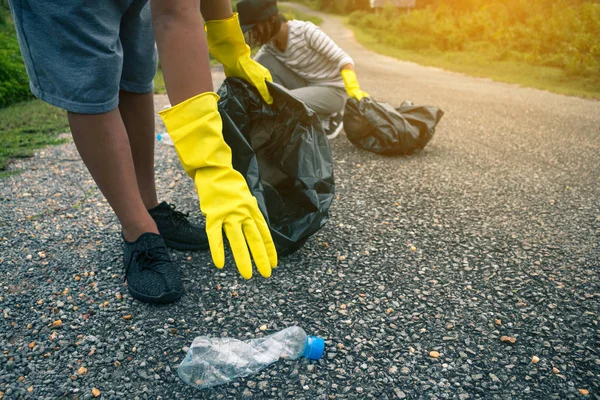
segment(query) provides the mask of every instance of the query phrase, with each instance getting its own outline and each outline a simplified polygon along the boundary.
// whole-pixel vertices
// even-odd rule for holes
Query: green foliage
[[[29,88],[29,82],[21,56],[14,27],[9,17],[8,7],[4,0],[0,0],[0,109],[14,103],[28,99],[32,97]]]
[[[497,54],[487,53],[483,50],[443,52],[432,47],[428,50],[420,49],[416,50],[404,49],[382,43],[378,35],[371,34],[364,30],[354,26],[353,29],[356,39],[365,46],[379,53],[424,65],[432,66],[464,73],[468,75],[489,78],[499,81],[521,85],[573,96],[579,96],[600,99],[600,86],[596,77],[589,77],[573,76],[556,67],[533,65],[524,61],[505,58],[499,58]]]
[[[37,100],[22,102],[32,97],[29,88],[28,79],[21,56],[16,36],[15,28],[10,17],[7,0],[0,0],[0,144],[0,178],[14,173],[5,171],[11,158],[26,157],[31,155],[35,149],[48,145],[61,143],[65,140],[57,139],[57,133],[67,130],[68,124],[65,111]]]
[[[5,32],[0,32],[0,109],[9,105],[32,97],[29,88],[29,83],[28,79],[15,37]]]
[[[370,12],[356,12],[350,15],[348,23],[363,29],[379,38],[380,43],[401,49],[408,49],[417,51],[464,52],[492,55],[495,60],[522,61],[532,65],[555,67],[574,77],[587,77],[600,84],[600,4],[578,0],[553,2],[545,0],[437,0],[425,8],[407,12],[388,7],[377,15]]]

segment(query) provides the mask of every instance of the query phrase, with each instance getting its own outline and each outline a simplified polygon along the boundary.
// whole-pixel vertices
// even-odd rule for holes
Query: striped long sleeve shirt
[[[309,85],[344,86],[340,73],[342,66],[354,63],[351,57],[335,44],[319,27],[308,21],[290,20],[288,24],[288,39],[285,51],[280,51],[273,42],[263,45],[259,51],[269,53],[306,81]]]

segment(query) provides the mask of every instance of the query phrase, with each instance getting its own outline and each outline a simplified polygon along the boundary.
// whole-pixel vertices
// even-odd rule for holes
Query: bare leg
[[[149,232],[158,233],[156,225],[148,213],[141,198],[137,182],[130,145],[125,128],[118,109],[102,114],[84,114],[68,113],[69,122],[75,143],[83,160],[95,181],[116,214],[122,226],[126,241],[135,241],[142,233]]]
[[[200,7],[200,0],[152,0],[151,4],[153,24],[156,40],[168,94],[172,105],[175,105],[202,93],[213,91],[208,51],[200,9],[207,20],[228,18],[232,15],[230,1],[214,0],[208,2]]]
[[[119,98],[119,110],[128,135],[138,185],[141,197],[146,209],[150,209],[158,205],[155,183],[154,168],[154,106],[153,93],[146,93],[142,94],[120,91]]]

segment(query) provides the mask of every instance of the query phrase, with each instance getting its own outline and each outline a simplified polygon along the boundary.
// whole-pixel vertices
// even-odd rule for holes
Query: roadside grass
[[[160,65],[155,76],[154,81],[154,93],[157,94],[164,94],[166,93],[166,89],[163,74]]]
[[[0,109],[0,141],[2,145],[0,149],[0,177],[12,175],[18,171],[7,171],[7,167],[11,159],[27,157],[31,156],[35,150],[50,145],[63,144],[66,140],[58,138],[58,134],[68,130],[68,124],[65,111],[38,100],[31,100]]]
[[[319,26],[322,22],[321,18],[312,14],[306,13],[287,5],[280,5],[279,8],[280,12],[289,20],[294,19],[305,21],[309,21]]]
[[[600,99],[600,89],[599,78],[593,74],[577,74],[555,66],[539,65],[522,59],[524,54],[518,54],[507,52],[501,54],[482,43],[464,51],[440,50],[431,45],[433,39],[427,27],[421,32],[393,34],[393,21],[382,20],[371,29],[360,26],[368,23],[368,13],[356,14],[345,17],[345,24],[353,31],[357,41],[367,48],[381,54],[424,65],[437,67],[478,77],[489,78],[495,80],[567,95],[596,99]],[[317,10],[324,5],[316,0],[293,0],[296,2]],[[423,43],[420,49],[417,43]],[[389,26],[389,30],[383,28]]]
[[[596,99],[600,99],[600,87],[594,77],[580,77],[568,75],[565,71],[555,67],[541,66],[536,66],[525,62],[499,59],[497,55],[486,52],[444,52],[433,49],[412,50],[396,48],[382,42],[380,36],[373,34],[362,28],[350,25],[346,20],[346,25],[353,31],[357,41],[367,48],[378,53],[399,59],[413,62],[424,65],[437,67],[473,76],[489,78],[495,80],[549,91],[562,94]]]

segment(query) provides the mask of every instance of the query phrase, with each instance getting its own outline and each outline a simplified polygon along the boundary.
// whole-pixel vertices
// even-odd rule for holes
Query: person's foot
[[[163,202],[148,211],[150,215],[156,223],[158,229],[168,247],[178,250],[207,250],[209,247],[207,235],[204,227],[193,224],[187,219],[187,214],[175,210],[176,206]]]
[[[185,293],[180,270],[171,260],[163,238],[155,233],[145,233],[133,242],[124,241],[124,256],[125,276],[129,293],[137,300],[150,303],[169,303],[178,300]]]
[[[329,140],[335,139],[339,134],[343,127],[343,115],[340,113],[334,113],[329,117],[327,121],[327,125],[325,129],[325,132]]]

